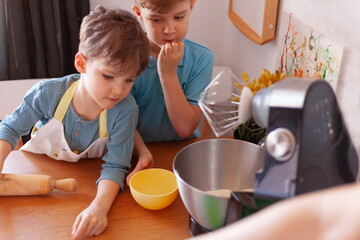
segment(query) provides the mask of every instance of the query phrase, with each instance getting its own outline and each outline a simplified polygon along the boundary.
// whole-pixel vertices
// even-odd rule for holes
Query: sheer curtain
[[[6,38],[5,16],[4,5],[4,0],[0,0],[0,80],[7,79],[8,79],[7,62],[7,57]]]
[[[80,24],[83,17],[89,13],[90,9],[89,0],[0,0],[0,80],[58,77],[75,72],[73,61],[78,45],[78,36]]]

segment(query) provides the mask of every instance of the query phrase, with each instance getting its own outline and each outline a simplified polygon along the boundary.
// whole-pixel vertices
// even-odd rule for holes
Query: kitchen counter
[[[30,239],[35,240],[43,239],[60,240],[71,239],[72,225],[77,215],[91,203],[96,193],[96,187],[95,183],[99,176],[102,163],[102,159],[87,159],[74,163],[54,160],[45,156],[19,151],[13,151],[5,162],[3,173],[9,173],[40,174],[51,175],[55,180],[72,177],[77,179],[78,187],[75,192],[63,192],[55,189],[51,195],[33,196],[12,196],[0,197],[0,238],[12,240]],[[179,195],[173,204],[164,209],[154,211],[143,208],[134,201],[127,185],[124,192],[118,194],[108,215],[108,226],[106,231],[95,239],[139,239],[143,240],[154,239],[158,240],[173,239],[183,239],[191,237],[188,230],[188,219],[189,215],[183,204]],[[176,153],[189,144],[201,139],[193,139],[185,141],[147,144],[155,159],[155,167],[172,170],[172,163]]]

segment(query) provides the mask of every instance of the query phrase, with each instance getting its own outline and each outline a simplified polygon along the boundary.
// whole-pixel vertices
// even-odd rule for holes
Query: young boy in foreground
[[[83,158],[102,158],[105,162],[97,183],[97,193],[95,198],[88,207],[78,215],[73,226],[72,236],[74,240],[101,234],[107,226],[107,214],[120,189],[123,189],[126,175],[130,165],[134,142],[134,131],[136,127],[138,115],[138,109],[134,100],[130,93],[134,80],[147,66],[149,57],[149,44],[145,34],[137,20],[131,13],[121,10],[108,10],[100,6],[83,19],[81,24],[79,50],[75,57],[75,67],[80,74],[74,74],[60,78],[41,81],[29,90],[25,97],[23,102],[13,113],[0,123],[0,172],[7,156],[15,147],[20,136],[28,133],[31,128],[35,125],[31,140],[24,145],[21,150],[47,155],[53,159],[75,162]]]

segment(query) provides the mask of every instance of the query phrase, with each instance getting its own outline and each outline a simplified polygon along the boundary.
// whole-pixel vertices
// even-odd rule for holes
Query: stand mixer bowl
[[[173,163],[173,169],[176,177],[180,195],[183,202],[190,215],[199,224],[210,231],[221,227],[225,225],[230,197],[214,196],[207,191],[226,189],[236,192],[246,189],[253,188],[255,176],[256,172],[263,167],[264,149],[258,145],[244,141],[232,139],[210,139],[193,143],[182,149],[175,157]]]

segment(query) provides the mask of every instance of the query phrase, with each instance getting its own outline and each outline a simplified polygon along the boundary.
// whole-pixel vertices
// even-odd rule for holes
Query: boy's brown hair
[[[164,13],[168,11],[173,4],[180,2],[187,1],[192,1],[190,0],[135,0],[136,4],[140,7],[150,9],[155,12],[162,13]]]
[[[79,51],[87,58],[108,58],[110,66],[120,67],[122,71],[132,71],[135,78],[146,68],[149,60],[150,48],[148,39],[143,29],[135,17],[128,11],[119,9],[111,10],[98,6],[83,19],[80,29],[80,36]]]

